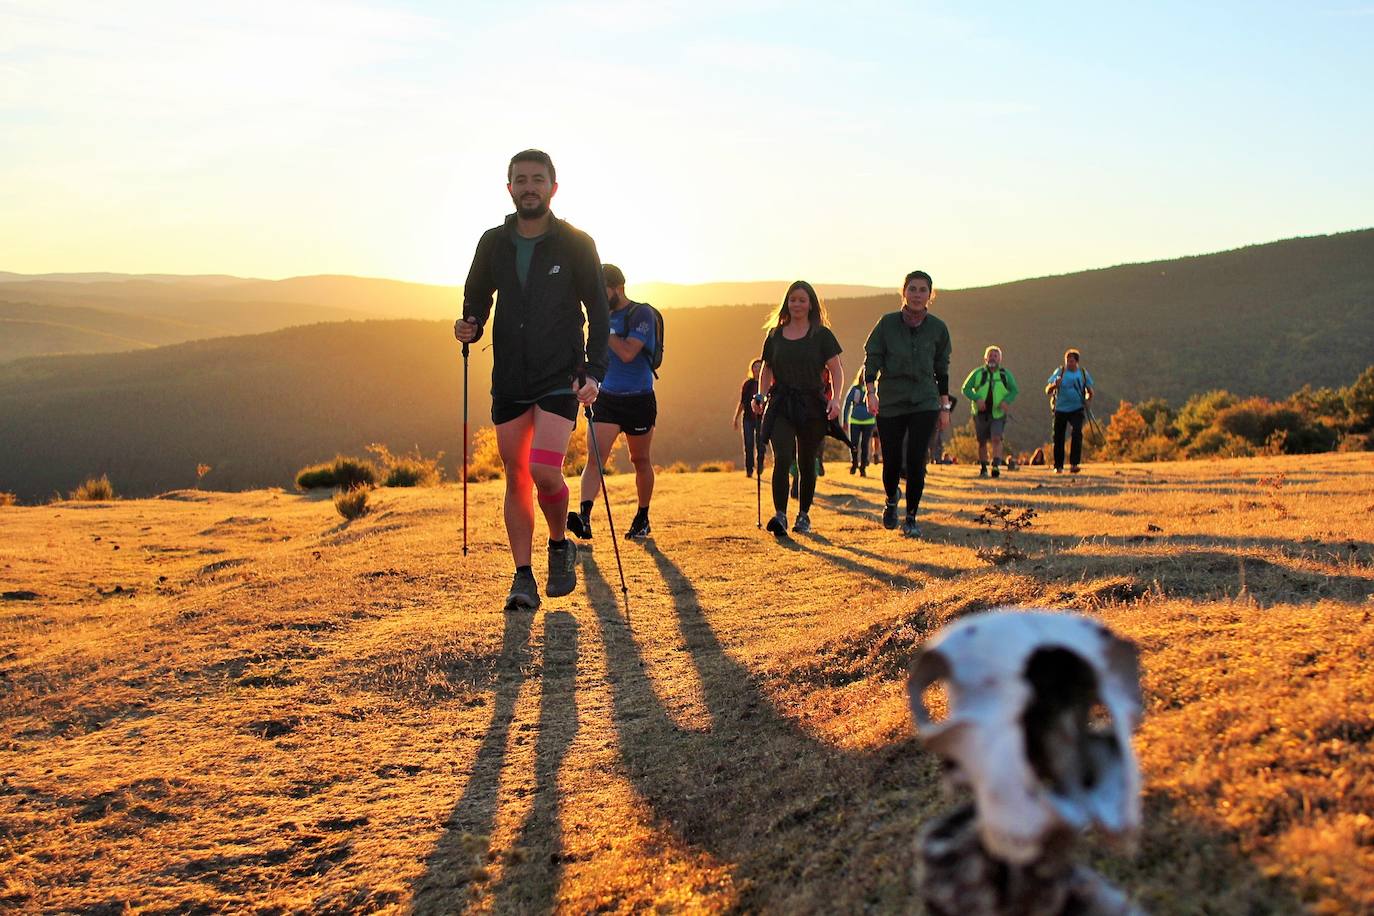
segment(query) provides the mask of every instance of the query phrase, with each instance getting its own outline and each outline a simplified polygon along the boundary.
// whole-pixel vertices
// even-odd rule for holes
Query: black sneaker
[[[580,539],[587,540],[592,538],[592,531],[590,523],[590,517],[584,517],[579,513],[569,512],[567,522],[566,528]]]
[[[511,587],[505,602],[505,610],[510,611],[525,610],[534,610],[540,605],[540,598],[537,583],[531,571],[517,570],[514,576]]]
[[[577,587],[576,571],[577,546],[574,542],[565,539],[561,544],[550,544],[548,548],[548,578],[546,584],[546,590],[549,597],[561,597],[569,594]]]
[[[890,530],[896,529],[898,524],[898,518],[897,503],[894,501],[890,501],[885,504],[883,512],[882,521],[884,528]]]
[[[638,539],[648,537],[651,533],[651,528],[649,519],[647,514],[637,514],[633,519],[630,527],[624,535],[625,539]]]
[[[780,514],[774,516],[765,526],[768,531],[779,537],[787,537],[787,521],[785,515]]]
[[[993,465],[990,472],[990,476],[993,478],[1000,478],[1000,469],[997,465]]]
[[[908,514],[905,518],[901,526],[900,531],[903,537],[920,538],[920,530],[913,515]]]
[[[859,477],[867,478],[866,467],[861,467],[859,470]]]
[[[798,533],[810,533],[812,530],[808,512],[799,512],[793,526],[793,532]]]
[[[980,466],[979,477],[982,478],[986,478],[988,475],[988,467],[985,463]]]

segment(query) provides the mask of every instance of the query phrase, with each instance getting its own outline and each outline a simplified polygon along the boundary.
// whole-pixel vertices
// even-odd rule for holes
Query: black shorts
[[[599,394],[593,406],[593,422],[618,425],[627,436],[645,435],[655,427],[657,414],[656,395],[653,391],[640,394],[622,395],[603,393]]]
[[[546,412],[555,414],[575,422],[580,407],[575,395],[568,393],[560,393],[546,395],[533,401],[517,401],[493,397],[491,412],[493,425],[500,425],[517,419],[536,405]]]

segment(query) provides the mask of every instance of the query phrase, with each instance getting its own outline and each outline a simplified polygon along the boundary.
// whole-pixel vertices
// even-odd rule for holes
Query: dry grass
[[[0,491],[0,507],[17,505],[17,498],[14,493],[5,491]]]
[[[369,512],[369,488],[365,486],[357,486],[351,489],[341,490],[334,495],[333,502],[338,514],[347,520],[353,520],[361,517]]]
[[[110,501],[115,499],[116,495],[112,484],[107,475],[102,474],[99,478],[89,478],[68,494],[69,499],[75,501]]]
[[[366,516],[342,525],[329,504],[300,494],[178,492],[165,499],[7,509],[0,573],[0,910],[222,909],[537,912],[635,911],[918,912],[911,898],[912,838],[922,817],[945,808],[936,763],[910,738],[902,672],[914,646],[945,621],[1002,604],[1061,607],[1095,615],[1142,645],[1148,710],[1137,742],[1145,772],[1147,824],[1136,859],[1100,851],[1091,858],[1153,913],[1361,912],[1374,908],[1374,687],[1367,670],[1374,651],[1374,457],[1350,455],[1091,468],[1075,479],[1027,468],[981,484],[965,466],[932,469],[920,543],[881,530],[878,481],[831,475],[820,482],[811,535],[781,545],[754,528],[754,482],[737,473],[660,477],[653,540],[621,544],[633,627],[627,627],[614,560],[602,533],[583,556],[578,591],[529,615],[500,611],[510,571],[500,520],[501,483],[470,485],[470,556],[459,555],[460,501],[455,487],[393,491]],[[995,567],[979,557],[1007,536],[976,521],[989,504],[1034,508],[1033,524],[1011,533],[1017,556]],[[615,509],[634,505],[632,478],[608,479]]]

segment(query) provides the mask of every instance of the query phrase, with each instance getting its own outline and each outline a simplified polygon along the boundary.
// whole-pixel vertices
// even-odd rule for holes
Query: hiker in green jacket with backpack
[[[1005,408],[1017,398],[1019,390],[1015,377],[1001,365],[1002,352],[999,346],[986,347],[983,365],[971,371],[961,389],[970,402],[978,445],[980,467],[979,478],[989,477],[988,451],[992,452],[991,477],[1000,477],[1003,446],[1003,433],[1008,414]]]

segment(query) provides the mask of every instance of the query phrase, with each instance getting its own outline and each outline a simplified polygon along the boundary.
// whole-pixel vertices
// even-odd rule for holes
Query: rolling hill
[[[296,327],[261,335],[206,340],[135,353],[20,360],[0,368],[0,427],[7,435],[0,457],[0,487],[29,500],[71,488],[88,475],[108,472],[122,493],[142,495],[193,483],[198,462],[214,466],[205,484],[221,489],[289,484],[297,467],[341,451],[357,453],[369,442],[447,452],[450,469],[461,452],[461,363],[448,320],[343,322]],[[941,293],[932,310],[948,322],[954,339],[953,384],[979,362],[985,345],[998,342],[1026,392],[1006,436],[1018,448],[1031,448],[1047,439],[1047,409],[1038,391],[1066,346],[1078,346],[1098,383],[1100,417],[1107,418],[1119,400],[1164,396],[1177,404],[1192,393],[1216,388],[1281,397],[1306,384],[1345,385],[1374,360],[1374,229],[1332,236],[1296,239],[1216,254]],[[758,353],[771,306],[716,306],[670,313],[654,455],[660,463],[738,457],[730,416],[748,361]],[[867,333],[880,313],[896,307],[895,295],[831,301],[831,316],[849,375],[857,369]],[[486,423],[490,352],[479,348],[472,357],[471,426]]]

